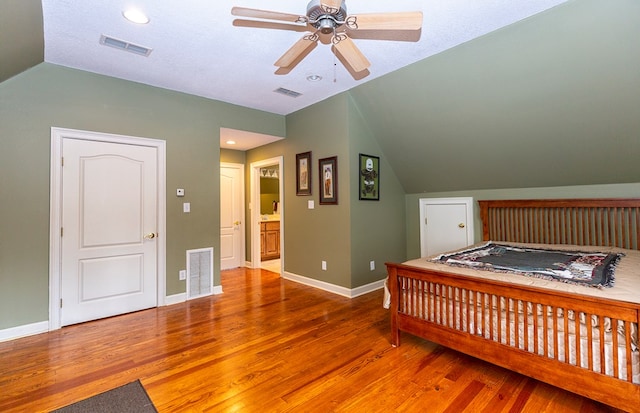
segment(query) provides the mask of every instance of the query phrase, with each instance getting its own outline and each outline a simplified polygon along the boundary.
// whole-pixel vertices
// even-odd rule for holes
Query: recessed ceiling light
[[[236,142],[232,140],[229,140],[225,142],[227,143],[225,144],[234,145],[236,144]]]
[[[131,9],[123,11],[123,16],[128,20],[134,23],[141,24],[145,24],[149,23],[150,19],[141,11],[136,9]]]
[[[314,82],[319,81],[323,78],[319,75],[315,74],[314,75],[310,75],[305,78],[309,81]]]

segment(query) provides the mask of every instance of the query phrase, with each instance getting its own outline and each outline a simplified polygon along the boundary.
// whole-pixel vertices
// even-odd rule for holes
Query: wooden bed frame
[[[406,332],[589,398],[630,412],[640,412],[640,384],[632,383],[630,324],[640,325],[640,304],[609,300],[483,279],[474,279],[442,271],[434,271],[396,263],[387,263],[391,301],[392,345],[400,346],[400,332]],[[640,250],[640,199],[563,199],[559,200],[517,200],[479,201],[484,240],[536,243],[609,246]],[[601,373],[600,363],[593,363],[592,348],[600,351],[599,361],[604,359],[604,328],[597,329],[586,322],[586,334],[581,333],[578,321],[566,316],[571,312],[589,317],[610,317],[613,326],[618,319],[626,326],[625,359],[619,359],[619,352],[613,352],[613,376]],[[524,332],[506,332],[524,343],[534,342],[534,349],[514,346],[509,338],[505,343],[494,331],[509,328],[509,311],[496,310],[493,303],[501,301],[510,304],[536,306],[533,322],[523,316]],[[573,364],[558,352],[558,341],[569,348],[569,338],[560,331],[578,330],[578,338],[588,341],[588,368]],[[538,317],[546,311],[556,314],[560,311],[564,320],[549,322]],[[618,363],[626,360],[626,378],[620,378]],[[454,328],[456,322],[461,326],[473,317],[477,325]],[[428,293],[436,299],[416,299],[416,295]],[[460,304],[459,297],[470,297],[471,305]],[[614,349],[619,343],[618,334],[611,334]],[[580,359],[581,346],[577,346],[577,359]],[[507,317],[503,324],[493,320]],[[539,334],[538,329],[547,333]]]

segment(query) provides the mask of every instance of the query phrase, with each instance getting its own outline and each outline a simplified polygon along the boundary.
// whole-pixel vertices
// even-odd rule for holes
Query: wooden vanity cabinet
[[[280,257],[280,221],[266,221],[260,223],[261,230],[260,234],[261,242],[261,260],[275,259]]]

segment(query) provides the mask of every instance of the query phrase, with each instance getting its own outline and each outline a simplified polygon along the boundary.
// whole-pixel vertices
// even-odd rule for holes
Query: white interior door
[[[244,209],[244,165],[221,163],[220,174],[220,199],[221,205],[220,209],[221,237],[220,245],[221,267],[222,270],[239,267],[244,265],[245,258],[244,245],[244,227],[243,223]]]
[[[470,245],[474,242],[473,221],[473,198],[436,198],[432,199],[420,199],[421,240],[421,256],[425,257],[461,248]]]
[[[61,296],[62,300],[61,325],[67,325],[157,306],[157,262],[158,172],[157,149],[153,147],[65,138],[62,143],[63,166],[62,173]]]

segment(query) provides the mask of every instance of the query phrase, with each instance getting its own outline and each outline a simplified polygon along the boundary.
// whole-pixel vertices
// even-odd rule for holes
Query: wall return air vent
[[[213,294],[214,290],[213,281],[213,247],[199,249],[187,250],[187,281],[187,298],[190,299]]]
[[[100,40],[100,44],[111,47],[121,50],[144,56],[149,56],[152,51],[152,49],[125,41],[114,38],[109,36],[101,35]]]

